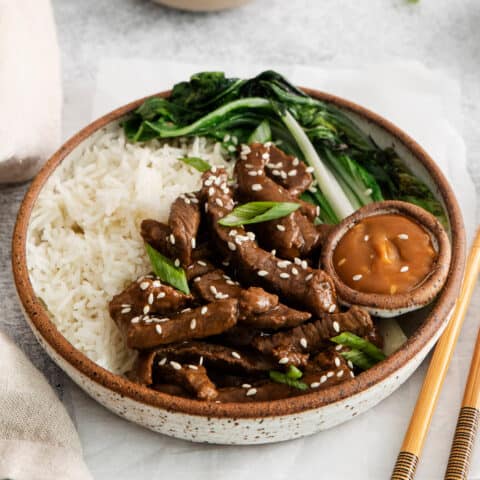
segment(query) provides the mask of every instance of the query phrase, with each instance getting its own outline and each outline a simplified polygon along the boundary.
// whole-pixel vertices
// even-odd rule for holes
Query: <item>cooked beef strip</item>
[[[281,257],[290,259],[307,256],[320,245],[321,237],[320,233],[312,222],[312,218],[307,217],[300,209],[285,217],[255,225],[253,229],[258,235],[263,245],[268,249],[275,249]],[[265,175],[266,156],[268,159],[268,148],[260,144],[254,144],[249,147],[250,153],[236,163],[235,170],[238,181],[238,189],[242,198],[246,201],[277,201],[300,202],[298,199]],[[307,203],[304,208],[309,210],[316,207]]]
[[[219,225],[218,221],[229,213],[234,207],[231,189],[227,185],[227,175],[224,169],[213,169],[204,174],[202,192],[204,196],[207,213],[214,236],[220,250],[229,256],[235,267],[235,273],[249,284],[257,284],[269,291],[276,293],[286,300],[307,310],[316,315],[336,309],[336,299],[333,281],[325,272],[311,268],[301,262],[297,264],[280,259],[259,247],[251,234],[247,234],[243,228],[239,227],[232,228]]]
[[[205,259],[201,259],[195,260],[192,264],[188,266],[185,270],[188,281],[193,280],[214,270],[216,270],[216,266],[209,261]]]
[[[265,144],[269,157],[265,165],[265,173],[277,183],[287,190],[292,195],[296,197],[307,189],[312,184],[312,176],[308,170],[308,166],[297,158],[286,154],[275,146],[270,144]]]
[[[171,233],[169,226],[165,224],[152,219],[146,219],[141,222],[141,235],[144,241],[161,253],[169,258],[175,258],[175,252],[172,245],[169,241],[169,237]]]
[[[141,349],[147,349],[170,343],[220,334],[235,325],[238,319],[238,302],[234,299],[223,299],[213,303],[192,309],[187,309],[164,318],[154,317],[148,315],[143,317],[136,322],[131,322],[126,329],[126,339],[128,348]]]
[[[198,341],[190,341],[184,343],[160,347],[150,352],[141,354],[137,363],[136,369],[138,378],[143,379],[142,382],[148,384],[152,364],[161,361],[166,358],[166,362],[175,361],[180,363],[197,364],[201,364],[209,370],[212,369],[227,372],[232,374],[258,376],[259,374],[263,374],[275,367],[275,363],[268,358],[255,351],[246,349],[238,350],[222,345]]]
[[[262,328],[275,329],[289,327],[301,324],[311,317],[311,313],[299,311],[278,303],[278,296],[269,293],[258,287],[251,287],[247,289],[242,288],[220,269],[217,269],[194,279],[193,286],[194,291],[200,296],[202,300],[210,302],[220,298],[237,298],[239,301],[239,323],[250,325],[256,328]]]
[[[296,327],[287,331],[280,332],[267,337],[261,336],[254,339],[252,343],[253,347],[265,354],[272,355],[283,364],[306,365],[305,354],[319,350],[331,338],[344,331],[351,332],[363,337],[375,328],[368,312],[359,306],[352,306],[347,312],[334,314],[323,314],[320,318]]]
[[[132,319],[138,320],[145,315],[163,315],[173,313],[191,304],[193,300],[192,295],[187,295],[169,286],[164,284],[156,277],[151,275],[141,277],[129,285],[125,290],[113,297],[109,304],[109,309],[110,315],[125,334],[131,324]]]
[[[171,231],[169,238],[175,252],[176,256],[180,261],[183,266],[187,266],[191,264],[192,258],[192,251],[196,246],[196,238],[201,219],[198,198],[194,195],[181,195],[174,201],[171,207],[168,223]]]
[[[229,330],[223,333],[219,336],[214,338],[215,342],[232,347],[239,348],[246,347],[250,347],[253,340],[255,338],[259,335],[266,334],[262,332],[262,331],[247,325],[238,325],[238,324]]]

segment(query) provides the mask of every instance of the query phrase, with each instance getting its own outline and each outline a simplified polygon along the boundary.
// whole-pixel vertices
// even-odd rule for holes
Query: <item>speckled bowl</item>
[[[338,385],[292,398],[268,402],[219,404],[176,397],[149,389],[103,369],[73,347],[56,329],[40,299],[36,296],[29,278],[26,251],[27,233],[32,209],[41,190],[48,178],[64,159],[77,155],[88,145],[94,143],[99,130],[117,122],[127,113],[142,103],[141,99],[122,107],[93,122],[65,143],[50,159],[33,182],[21,206],[14,232],[12,261],[15,284],[27,321],[41,344],[53,360],[85,391],[104,406],[121,416],[155,431],[191,441],[227,444],[256,444],[281,441],[308,435],[337,425],[371,408],[398,388],[417,368],[437,340],[447,323],[460,287],[465,261],[465,235],[461,213],[451,188],[435,163],[417,143],[389,122],[364,108],[343,99],[314,90],[304,89],[311,95],[337,106],[359,124],[381,147],[394,146],[412,171],[426,182],[445,207],[450,225],[452,258],[446,284],[432,307],[413,325],[407,343],[386,360],[354,378]],[[163,92],[158,96],[168,96],[169,92]]]

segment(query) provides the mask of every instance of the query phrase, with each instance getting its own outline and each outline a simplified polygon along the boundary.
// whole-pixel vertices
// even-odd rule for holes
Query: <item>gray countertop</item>
[[[258,0],[237,10],[206,14],[194,14],[163,8],[145,0],[53,0],[62,55],[65,103],[64,110],[64,135],[68,135],[88,121],[98,60],[114,56],[175,59],[188,62],[245,61],[256,63],[321,65],[327,62],[342,66],[352,66],[401,58],[416,59],[431,67],[443,69],[459,80],[462,85],[464,122],[462,133],[467,144],[469,165],[478,193],[480,189],[480,4],[477,0],[421,0],[415,5],[403,0],[370,0],[366,3],[355,0]],[[7,331],[45,373],[61,396],[68,381],[61,371],[47,359],[23,320],[15,295],[10,272],[10,240],[16,213],[27,185],[0,187],[0,306],[3,322],[0,328]],[[478,289],[474,305],[480,307]]]

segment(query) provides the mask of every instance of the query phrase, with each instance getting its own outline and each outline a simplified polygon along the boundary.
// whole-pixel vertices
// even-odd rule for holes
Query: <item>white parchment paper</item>
[[[273,445],[237,447],[195,444],[169,438],[143,429],[114,416],[77,390],[73,391],[74,411],[87,462],[96,478],[123,480],[172,478],[179,480],[255,479],[264,477],[273,480],[316,478],[330,480],[353,478],[357,480],[387,479],[390,475],[425,373],[425,363],[401,388],[375,408],[345,424],[310,437]],[[457,195],[470,236],[474,231],[476,200],[474,188],[466,169],[466,149],[460,133],[462,127],[461,94],[458,83],[441,72],[429,70],[417,62],[398,62],[350,70],[331,67],[314,68],[294,65],[186,64],[160,60],[118,59],[100,61],[93,110],[94,118],[136,98],[170,88],[176,82],[186,79],[192,73],[203,70],[223,70],[233,76],[251,76],[267,68],[276,68],[296,84],[319,89],[348,98],[386,117],[410,134],[431,154],[449,179]],[[417,475],[418,480],[437,480],[443,476],[478,323],[471,317],[465,325],[432,424]],[[480,478],[480,454],[474,457],[471,473],[472,478]]]

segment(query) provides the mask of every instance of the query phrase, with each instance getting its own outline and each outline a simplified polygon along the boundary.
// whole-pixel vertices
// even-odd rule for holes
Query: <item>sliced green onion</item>
[[[301,204],[290,202],[283,202],[262,201],[258,202],[252,202],[241,205],[235,208],[232,212],[221,219],[218,223],[224,226],[237,226],[264,222],[284,217],[288,215],[299,208]]]
[[[200,172],[205,172],[211,169],[211,165],[206,161],[198,157],[181,157],[177,159],[188,165],[194,168]]]
[[[277,383],[285,384],[291,387],[296,388],[300,390],[304,390],[308,389],[308,385],[303,382],[291,378],[286,374],[281,372],[275,371],[270,371],[269,376],[271,380]]]
[[[288,369],[287,370],[286,375],[290,378],[294,380],[297,380],[303,377],[303,372],[293,365],[289,365]]]
[[[339,353],[346,359],[344,360],[350,361],[354,365],[362,369],[363,370],[367,370],[373,366],[377,362],[363,352],[359,350],[355,349],[351,349],[351,350]]]
[[[190,292],[186,276],[184,269],[175,266],[173,262],[148,244],[145,244],[147,253],[149,257],[154,273],[164,282],[174,287],[188,295]]]
[[[265,143],[271,140],[271,131],[270,124],[268,120],[263,120],[258,126],[252,133],[248,139],[248,144],[255,143]]]
[[[341,334],[335,337],[331,338],[332,342],[358,350],[366,354],[374,360],[379,361],[384,360],[386,357],[384,353],[376,346],[372,343],[350,332],[342,332]]]

